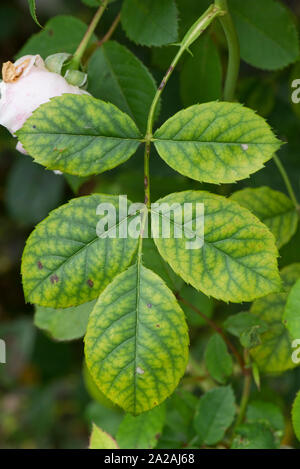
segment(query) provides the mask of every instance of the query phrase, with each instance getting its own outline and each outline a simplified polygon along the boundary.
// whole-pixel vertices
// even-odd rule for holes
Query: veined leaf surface
[[[29,7],[30,11],[30,13],[33,19],[38,26],[42,28],[42,27],[38,20],[36,12],[36,4],[35,0],[28,0]]]
[[[247,188],[236,192],[230,197],[241,205],[247,208],[265,224],[269,227],[270,231],[274,234],[278,248],[279,248],[288,242],[295,233],[298,225],[298,216],[292,201],[284,194],[278,191],[273,190],[268,187],[262,187],[258,188]]]
[[[289,292],[292,286],[300,277],[300,264],[293,264],[281,270],[281,276],[283,281],[284,291],[280,293],[274,293],[269,295],[254,302],[251,308],[250,312],[266,322],[269,327],[267,331],[261,335],[261,345],[251,349],[251,355],[258,365],[260,370],[265,373],[281,373],[296,366],[292,359],[293,348],[292,347],[292,340],[282,322],[285,308]]]
[[[238,302],[249,301],[280,289],[280,279],[277,266],[277,251],[273,236],[269,231],[251,212],[226,198],[203,191],[187,191],[179,193],[173,193],[158,201],[159,204],[168,203],[170,208],[169,212],[165,211],[163,217],[159,211],[152,221],[154,228],[158,230],[158,225],[164,219],[170,220],[171,225],[181,228],[183,232],[182,238],[175,238],[172,229],[170,239],[161,237],[154,239],[160,253],[178,275],[197,289],[202,291],[207,295],[226,301]],[[186,249],[186,242],[192,240],[187,236],[198,238],[186,225],[189,219],[195,224],[197,215],[195,207],[197,203],[204,203],[204,245],[197,249]],[[171,205],[178,203],[182,209],[184,203],[193,203],[193,210],[190,217],[180,223],[176,221]]]
[[[157,151],[167,164],[180,173],[193,179],[211,183],[231,183],[245,178],[262,168],[265,164],[280,147],[281,143],[275,136],[264,119],[251,110],[237,103],[217,102],[204,103],[206,104],[195,105],[179,112],[165,122],[154,134],[154,141]]]
[[[283,318],[283,322],[289,332],[291,338],[296,340],[300,338],[300,277],[292,288],[290,292],[285,306]]]
[[[100,296],[98,301],[90,317],[85,338],[85,351],[86,361],[92,376],[102,392],[126,411],[135,414],[147,411],[161,403],[173,392],[185,370],[188,353],[188,339],[187,328],[183,312],[179,306],[173,294],[159,277],[138,262],[126,271],[116,277]]]
[[[96,229],[100,216],[96,214],[97,206],[102,203],[111,203],[116,209],[116,224],[111,229],[120,227],[127,219],[122,217],[119,221],[119,197],[95,194],[94,195],[73,199],[67,204],[51,212],[49,216],[37,226],[28,239],[23,255],[22,264],[23,287],[27,301],[43,306],[58,308],[65,308],[78,305],[93,300],[117,274],[123,271],[130,263],[137,246],[137,240],[131,237],[123,238],[98,237]]]
[[[19,139],[29,154],[33,157],[35,161],[49,168],[79,176],[85,176],[101,173],[118,165],[129,159],[139,146],[140,133],[131,118],[113,105],[96,99],[87,95],[64,94],[63,96],[56,97],[38,108],[17,133]]]
[[[299,59],[299,43],[296,22],[293,18],[292,14],[286,6],[285,2],[281,2],[274,0],[250,0],[246,1],[234,0],[229,0],[228,5],[229,9],[232,14],[239,38],[241,54],[242,59],[253,66],[266,70],[273,70],[280,69]]]
[[[295,433],[299,441],[300,441],[300,391],[299,391],[294,402],[292,412],[292,420]]]
[[[199,399],[194,418],[194,426],[202,444],[213,445],[220,441],[224,436],[225,432],[232,422],[234,418],[235,410],[235,397],[232,389],[229,385],[225,387],[219,387],[211,389],[202,396]]]

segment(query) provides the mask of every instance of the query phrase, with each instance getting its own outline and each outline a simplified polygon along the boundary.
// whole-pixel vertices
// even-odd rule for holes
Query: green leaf
[[[85,417],[88,423],[91,425],[94,423],[106,432],[115,437],[119,426],[123,418],[123,414],[117,407],[111,408],[106,407],[95,401],[91,401],[87,406],[85,410]]]
[[[261,333],[265,332],[268,328],[267,323],[259,318],[248,312],[241,312],[228,317],[225,321],[223,325],[228,332],[237,337],[240,338],[243,333],[253,327],[258,326]]]
[[[91,398],[99,403],[104,407],[110,409],[117,410],[115,411],[120,410],[117,406],[115,406],[113,402],[102,393],[94,381],[89,371],[85,362],[84,361],[83,370],[83,377],[85,386],[88,393],[91,397]],[[105,428],[102,429],[106,430]]]
[[[63,199],[64,191],[64,179],[60,176],[56,175],[51,171],[46,171],[43,167],[33,163],[30,157],[25,155],[19,154],[13,164],[8,176],[5,191],[5,205],[11,217],[22,225],[34,225],[48,215],[49,211],[57,207]]]
[[[239,338],[241,345],[245,348],[250,349],[257,346],[261,343],[261,334],[268,330],[268,324],[264,321],[259,318],[248,312],[242,312],[229,317],[228,317],[224,323],[224,327],[233,335]]]
[[[233,371],[233,363],[231,355],[228,352],[226,344],[222,338],[219,334],[214,334],[210,339],[206,347],[205,354],[205,363],[208,371],[212,378],[222,384],[225,384],[227,380],[231,375]]]
[[[133,416],[129,414],[125,415],[125,416],[121,423],[116,436],[116,439],[121,449],[147,449],[154,448],[162,431],[165,422],[166,410],[164,405],[162,405],[142,414],[138,416]]]
[[[209,35],[205,35],[193,49],[193,56],[189,56],[184,63],[180,75],[180,88],[182,100],[185,107],[189,106],[196,103],[201,103],[215,100],[221,98],[222,88],[222,66],[218,50],[215,44],[212,40]]]
[[[288,296],[284,311],[283,318],[283,322],[289,332],[291,339],[300,339],[300,280],[299,278],[292,288]]]
[[[272,430],[277,431],[283,434],[285,427],[285,423],[283,415],[281,409],[276,405],[271,402],[258,401],[252,401],[248,404],[246,416],[248,422],[251,423],[256,423],[254,422],[262,423],[270,427]]]
[[[93,423],[92,433],[91,435],[89,449],[117,449],[119,448],[116,441],[114,440],[112,436],[105,432],[100,428],[94,424]]]
[[[46,308],[48,307],[37,306],[35,311],[34,322],[36,326],[48,332],[54,339],[63,341],[68,340],[73,340],[84,336],[87,326],[89,315],[93,308],[96,301],[92,301],[78,306],[62,309]]]
[[[281,274],[285,289],[285,292],[271,294],[254,302],[250,310],[251,313],[263,320],[268,324],[269,328],[261,337],[262,343],[257,347],[251,350],[251,355],[258,365],[260,370],[265,373],[281,373],[296,366],[292,360],[292,354],[293,352],[291,340],[287,330],[282,323],[283,315],[289,292],[292,286],[300,276],[300,264],[293,264],[281,270]]]
[[[135,121],[140,130],[144,133],[146,129],[147,118],[150,107],[156,91],[156,85],[153,78],[147,69],[135,55],[125,47],[112,40],[103,44],[92,56],[90,60],[88,69],[89,83],[88,89],[93,96],[112,103],[125,112]]]
[[[149,46],[160,46],[174,42],[178,39],[177,26],[177,8],[174,0],[124,0],[121,13],[121,19],[122,25],[127,35],[130,39],[138,44]]]
[[[38,26],[42,28],[41,24],[39,22],[36,13],[36,5],[35,0],[28,0],[29,7],[30,11],[30,13],[33,19]]]
[[[139,132],[136,126],[129,116],[122,112],[112,104],[101,101],[87,95],[76,95],[66,94],[52,99],[38,108],[17,133],[19,139],[29,154],[33,157],[35,161],[49,168],[58,170],[79,176],[86,176],[100,173],[113,168],[129,159],[139,146]]]
[[[114,230],[123,227],[127,219],[119,213],[119,197],[95,194],[94,195],[73,199],[67,204],[55,210],[42,222],[37,226],[28,239],[23,255],[22,264],[23,287],[27,301],[43,306],[58,308],[64,308],[85,303],[94,299],[116,275],[128,267],[137,248],[137,240],[131,237],[127,238],[102,236],[98,236],[96,231],[97,223],[102,219],[96,212],[98,205],[104,203],[111,203],[116,209],[117,221],[111,223],[109,229]]]
[[[180,173],[193,179],[211,183],[231,183],[245,178],[262,168],[265,164],[279,148],[281,144],[274,135],[265,120],[253,111],[237,103],[217,102],[212,102],[193,106],[187,109],[180,111],[164,123],[154,134],[154,143],[158,152],[168,165]]]
[[[240,339],[241,345],[245,348],[250,350],[251,349],[261,344],[261,340],[260,333],[261,335],[260,327],[259,325],[255,325],[244,331],[241,335]]]
[[[87,364],[96,383],[102,392],[128,412],[135,414],[147,411],[163,402],[174,390],[186,367],[188,351],[188,335],[184,315],[172,293],[158,276],[139,263],[132,266],[125,272],[117,276],[101,295],[90,317],[85,342],[85,352]]]
[[[279,248],[288,242],[296,232],[298,221],[298,216],[295,208],[292,202],[285,194],[273,190],[268,187],[262,187],[258,188],[247,188],[236,192],[230,197],[241,205],[247,208],[265,224],[266,224],[275,237],[277,246]]]
[[[146,267],[153,271],[162,278],[169,288],[174,291],[179,291],[184,284],[183,280],[178,276],[176,275],[167,262],[166,263],[159,253],[153,239],[149,237],[143,240],[143,262]]]
[[[87,29],[87,25],[80,20],[74,17],[66,15],[61,15],[50,19],[46,24],[43,30],[32,36],[30,38],[21,49],[16,56],[21,57],[25,55],[31,54],[33,55],[38,54],[45,58],[50,55],[61,52],[74,53],[76,49]],[[93,35],[91,40],[94,41],[97,39],[95,35]]]
[[[294,402],[292,412],[292,420],[295,433],[299,441],[300,441],[300,391],[299,391]]]
[[[298,59],[299,55],[299,49],[297,29],[291,13],[282,3],[272,0],[264,0],[263,4],[260,0],[242,1],[240,0],[229,0],[229,8],[232,14],[239,38],[242,59],[251,65],[266,70],[275,70],[287,66]]]
[[[167,411],[166,420],[162,435],[158,443],[158,448],[169,448],[173,449],[182,447],[182,442],[188,443],[195,435],[195,431],[192,424],[196,406],[198,401],[197,397],[190,392],[180,389],[178,389],[166,402]]]
[[[220,441],[224,436],[226,431],[232,423],[235,415],[235,399],[231,386],[215,388],[209,391],[200,398],[197,406],[194,421],[194,426],[202,444],[210,445],[214,445]]]
[[[269,428],[265,425],[257,423],[248,423],[239,426],[236,430],[236,436],[230,449],[276,449],[277,447],[273,434]]]
[[[277,267],[277,253],[273,236],[263,224],[246,209],[227,199],[204,191],[186,191],[179,193],[175,193],[157,201],[158,204],[168,204],[167,208],[162,215],[162,211],[152,209],[152,227],[159,235],[162,220],[166,221],[182,231],[182,238],[175,237],[173,228],[170,239],[160,236],[154,240],[162,257],[167,261],[175,272],[194,287],[209,296],[232,302],[250,301],[280,288],[280,279]],[[183,211],[183,203],[191,203],[193,211],[189,219],[196,225],[196,217],[201,220],[196,210],[196,204],[204,204],[204,227],[201,221],[196,234],[185,224],[183,229],[183,221],[178,221],[178,214]],[[197,244],[193,249],[187,248],[187,242],[194,238]],[[204,228],[204,245],[200,248],[203,241],[201,232]]]

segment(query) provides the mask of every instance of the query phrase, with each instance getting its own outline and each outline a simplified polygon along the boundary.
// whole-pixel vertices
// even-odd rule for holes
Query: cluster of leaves
[[[102,424],[93,428],[91,447],[112,448],[176,447],[183,442],[190,447],[225,445],[235,448],[276,448],[280,443],[285,424],[279,407],[263,399],[253,399],[248,406],[244,422],[232,428],[237,409],[232,385],[237,371],[224,334],[246,351],[247,363],[238,363],[248,380],[250,372],[260,387],[260,374],[280,374],[294,367],[292,341],[300,338],[300,264],[294,262],[278,271],[278,250],[291,241],[298,227],[298,214],[294,202],[283,193],[265,186],[237,190],[229,197],[206,191],[199,183],[233,184],[261,170],[282,144],[263,117],[242,104],[216,101],[221,95],[223,77],[219,47],[223,40],[218,24],[214,22],[212,30],[192,46],[193,57],[186,57],[181,66],[179,86],[183,104],[189,107],[161,118],[160,124],[148,142],[170,168],[196,182],[193,188],[161,197],[155,202],[172,204],[203,203],[205,208],[204,246],[199,250],[185,250],[188,233],[181,239],[172,234],[170,239],[158,238],[141,242],[137,239],[98,237],[96,233],[98,218],[96,208],[100,203],[109,202],[119,211],[117,195],[97,193],[76,198],[55,210],[34,229],[27,242],[22,261],[23,284],[26,300],[36,305],[35,323],[59,340],[68,340],[85,336],[85,354],[88,379],[100,394],[112,401],[112,413],[118,412],[116,405],[128,412],[112,438]],[[16,134],[33,160],[49,169],[63,171],[68,181],[81,181],[117,167],[128,160],[145,145],[147,118],[157,87],[151,73],[131,50],[118,42],[109,40],[93,51],[87,66],[90,96],[63,95],[41,106]],[[274,0],[259,1],[229,0],[228,4],[239,36],[242,60],[263,70],[278,70],[296,61],[299,57],[297,30],[290,11]],[[176,42],[211,2],[207,1],[141,0],[123,0],[121,11],[121,23],[128,39],[140,46],[163,46]],[[197,305],[214,304],[211,298],[232,303],[253,302],[249,310],[228,316],[223,325],[224,333],[211,336],[205,346],[205,365],[208,375],[201,397],[185,389],[172,395],[187,368],[189,344],[187,322],[196,322],[186,297],[194,294]],[[56,52],[74,52],[86,28],[77,18],[62,16],[51,19],[42,30],[26,43],[18,55],[40,53],[43,57]],[[173,46],[153,51],[153,62],[163,65],[172,53]],[[293,408],[293,422],[298,438],[300,430],[299,394]],[[158,225],[165,216],[173,225],[178,222],[170,210],[155,218]],[[96,0],[84,0],[91,7],[101,4]],[[36,22],[35,2],[30,2],[31,11]],[[196,212],[191,212],[191,221],[195,222]],[[143,256],[138,254],[139,243],[143,250]],[[178,28],[178,10],[182,17]],[[183,298],[183,309],[177,302]]]

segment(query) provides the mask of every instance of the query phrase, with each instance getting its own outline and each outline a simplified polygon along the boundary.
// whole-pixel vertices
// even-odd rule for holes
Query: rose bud
[[[17,60],[15,63],[9,62],[4,63],[2,69],[2,76],[3,80],[0,84],[0,124],[4,126],[10,131],[12,135],[23,126],[24,123],[41,104],[45,103],[55,96],[59,96],[65,93],[74,94],[88,94],[77,86],[70,85],[64,77],[47,69],[43,60],[39,55],[27,55]],[[26,154],[26,153],[20,142],[17,145],[17,150]]]

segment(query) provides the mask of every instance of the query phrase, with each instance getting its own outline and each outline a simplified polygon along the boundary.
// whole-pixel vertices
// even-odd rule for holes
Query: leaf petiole
[[[85,51],[94,32],[108,4],[108,0],[103,0],[100,6],[92,20],[88,28],[73,57],[70,63],[71,68],[76,69],[80,67],[81,60]]]

